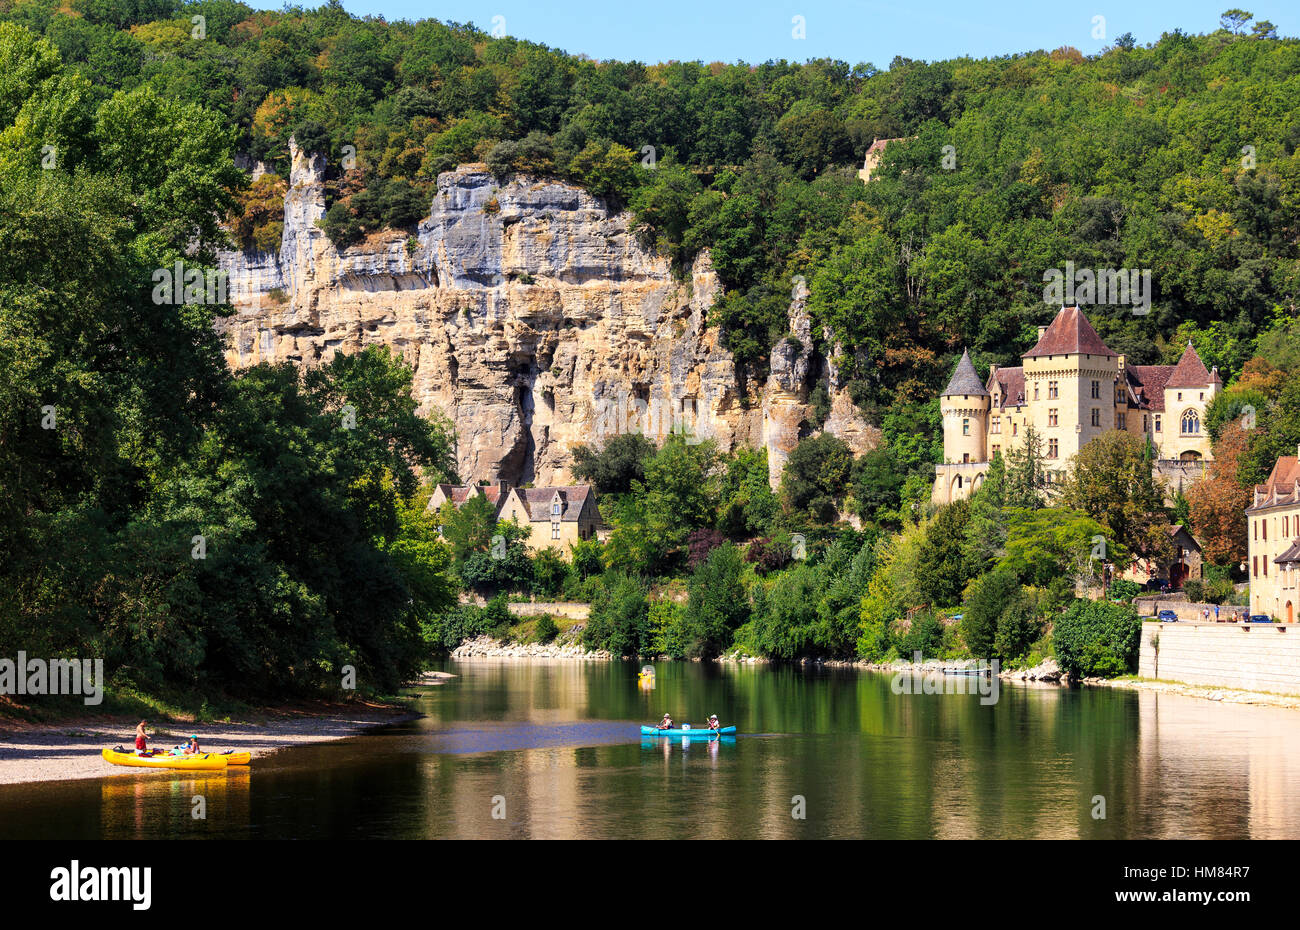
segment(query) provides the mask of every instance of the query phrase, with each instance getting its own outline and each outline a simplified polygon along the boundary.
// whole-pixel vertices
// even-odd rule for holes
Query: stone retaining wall
[[[1138,673],[1143,678],[1285,694],[1300,694],[1300,629],[1296,625],[1224,623],[1149,623],[1143,623]]]
[[[1140,597],[1134,598],[1134,608],[1140,616],[1154,616],[1161,610],[1173,610],[1180,621],[1202,621],[1202,611],[1208,609],[1211,620],[1214,619],[1216,605],[1209,603],[1190,603],[1183,594],[1172,595]],[[1248,614],[1248,609],[1243,606],[1217,605],[1219,610],[1219,619],[1226,621],[1230,617]]]

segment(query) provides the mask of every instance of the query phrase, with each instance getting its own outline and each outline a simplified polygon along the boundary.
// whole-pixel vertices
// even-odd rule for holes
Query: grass
[[[522,618],[508,627],[503,638],[508,642],[527,644],[537,642],[536,629],[540,616]],[[586,622],[585,621],[562,616],[551,616],[560,632],[553,642],[562,644],[570,642],[573,638],[573,628]]]

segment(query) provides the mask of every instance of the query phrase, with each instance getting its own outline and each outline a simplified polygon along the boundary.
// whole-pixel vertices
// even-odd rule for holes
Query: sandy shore
[[[344,738],[369,728],[413,719],[420,715],[401,707],[356,703],[311,702],[269,710],[246,722],[149,721],[149,746],[160,748],[183,744],[191,733],[198,733],[203,750],[217,752],[234,749],[251,751],[254,760],[283,748]],[[129,769],[109,764],[99,754],[104,747],[133,746],[136,718],[102,717],[66,721],[51,725],[35,725],[0,719],[0,785],[44,781],[70,780],[149,770]],[[420,686],[439,684],[450,676],[443,673],[433,673],[413,684]]]

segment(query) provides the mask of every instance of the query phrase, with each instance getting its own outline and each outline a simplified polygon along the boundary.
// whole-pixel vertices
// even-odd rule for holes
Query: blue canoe
[[[717,735],[728,736],[734,736],[736,732],[736,726],[724,727],[718,730],[712,730],[706,727],[687,729],[660,729],[648,726],[641,726],[641,732],[642,736],[660,736],[709,737]]]

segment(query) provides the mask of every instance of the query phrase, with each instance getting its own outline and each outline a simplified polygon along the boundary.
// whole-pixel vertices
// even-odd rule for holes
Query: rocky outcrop
[[[603,650],[588,650],[575,642],[529,643],[504,642],[483,635],[463,642],[450,653],[451,658],[458,660],[481,658],[524,658],[577,659],[599,661],[608,661],[615,658],[611,653]]]
[[[772,378],[748,392],[739,385],[734,360],[704,318],[721,285],[706,252],[699,256],[685,281],[673,277],[665,259],[642,246],[629,228],[629,215],[609,212],[602,200],[568,183],[523,176],[498,181],[482,164],[440,174],[429,215],[412,235],[386,230],[340,252],[316,224],[325,214],[324,159],[290,147],[292,164],[280,253],[225,252],[219,257],[237,313],[222,322],[232,367],[285,360],[311,366],[372,344],[385,344],[401,354],[415,371],[414,392],[422,412],[442,411],[456,426],[459,474],[464,480],[567,482],[572,446],[638,430],[659,441],[675,430],[716,441],[724,451],[740,444],[767,446],[775,474],[808,426],[810,378],[828,376],[814,360],[803,297],[796,295],[790,311],[799,347],[787,341],[774,348]],[[832,384],[832,413],[826,425],[860,451],[874,444],[874,433],[858,416],[842,385]]]

